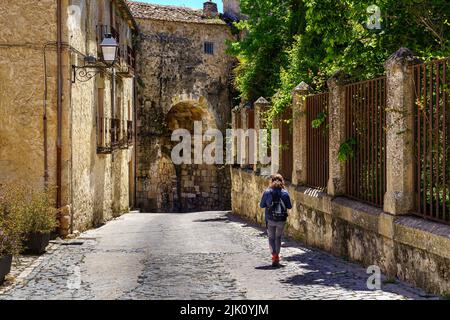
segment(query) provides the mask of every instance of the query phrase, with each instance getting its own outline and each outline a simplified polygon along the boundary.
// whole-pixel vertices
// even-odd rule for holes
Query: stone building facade
[[[57,186],[56,203],[62,210],[61,225],[63,234],[76,230],[83,230],[103,222],[128,210],[133,205],[134,171],[133,125],[134,105],[133,39],[138,29],[124,0],[38,0],[24,1],[3,0],[0,4],[0,91],[0,183],[22,182],[42,189],[46,184]],[[101,54],[99,44],[108,32],[120,43],[120,56],[114,67],[116,75],[108,68],[99,73],[97,68],[73,68],[85,66],[89,62],[101,67]]]
[[[224,166],[199,163],[174,165],[170,155],[177,142],[172,142],[171,137],[174,129],[186,129],[193,133],[195,121],[200,123],[204,133],[206,129],[217,129],[224,133],[229,126],[232,101],[230,93],[230,77],[234,61],[226,52],[226,40],[233,37],[230,29],[218,13],[216,3],[206,2],[204,10],[196,10],[184,7],[162,6],[129,1],[130,8],[139,25],[140,33],[140,45],[137,56],[139,76],[138,80],[137,133],[138,138],[137,153],[137,205],[142,211],[174,212],[198,210],[229,209],[230,205],[230,173]]]

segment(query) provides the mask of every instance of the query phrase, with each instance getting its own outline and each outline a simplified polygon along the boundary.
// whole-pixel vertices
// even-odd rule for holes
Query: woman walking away
[[[270,177],[270,186],[263,194],[260,204],[260,208],[265,208],[265,216],[267,223],[267,229],[269,240],[269,245],[272,256],[272,266],[277,267],[280,260],[279,256],[281,249],[281,239],[288,215],[287,210],[292,208],[290,197],[288,191],[285,189],[283,177],[279,174],[275,174]]]

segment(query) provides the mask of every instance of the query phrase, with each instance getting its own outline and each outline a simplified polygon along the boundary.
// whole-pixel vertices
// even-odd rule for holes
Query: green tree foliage
[[[248,19],[237,24],[238,29],[242,31],[242,40],[230,44],[229,51],[238,58],[239,64],[236,70],[235,85],[244,100],[254,100],[264,95],[271,96],[276,93],[280,85],[280,66],[288,66],[288,53],[286,49],[293,44],[295,35],[305,28],[304,23],[304,9],[302,1],[294,0],[242,0],[241,5],[243,13],[247,15]]]
[[[317,92],[326,89],[326,80],[339,68],[359,80],[373,78],[384,73],[383,62],[400,47],[407,47],[425,61],[450,55],[450,6],[446,0],[381,0],[377,1],[333,0],[241,0],[242,13],[249,17],[237,25],[242,35],[240,40],[230,44],[230,52],[238,58],[239,64],[235,71],[235,85],[244,101],[252,101],[261,96],[272,97],[273,110],[272,115],[278,113],[291,103],[291,91],[301,81],[308,82]],[[366,24],[371,14],[366,11],[373,3],[381,9],[381,29],[367,29]]]

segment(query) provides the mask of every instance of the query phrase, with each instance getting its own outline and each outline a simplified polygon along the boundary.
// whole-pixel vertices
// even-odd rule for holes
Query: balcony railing
[[[99,117],[97,121],[98,130],[97,131],[97,152],[103,154],[110,154],[113,150],[118,148],[122,149],[126,149],[133,145],[133,121],[126,121],[118,119],[114,119],[105,117]]]
[[[111,119],[111,144],[113,148],[115,147],[119,147],[121,141],[120,140],[120,133],[121,123],[120,119]]]
[[[109,135],[111,128],[110,129],[111,122],[109,118],[101,117],[100,116],[97,120],[97,152],[100,153],[110,153],[111,151],[111,146],[110,135]]]
[[[123,76],[132,76],[134,75],[135,63],[135,53],[133,49],[130,46],[126,45],[121,45],[119,48],[119,54],[120,64],[122,68],[119,72]]]
[[[132,145],[133,143],[133,137],[134,133],[133,126],[133,121],[127,121],[127,139],[128,145]]]
[[[128,65],[135,69],[135,53],[133,49],[131,47],[127,46],[127,61]]]

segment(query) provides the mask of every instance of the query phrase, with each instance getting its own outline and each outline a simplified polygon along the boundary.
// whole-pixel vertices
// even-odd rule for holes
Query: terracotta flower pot
[[[0,284],[2,284],[7,274],[10,272],[12,263],[12,257],[11,255],[7,255],[5,256],[0,256]]]
[[[39,255],[45,253],[45,250],[49,243],[50,239],[50,233],[45,234],[39,233],[32,233],[28,234],[27,239],[25,244],[26,250],[25,248],[25,253],[30,254],[35,254]]]

